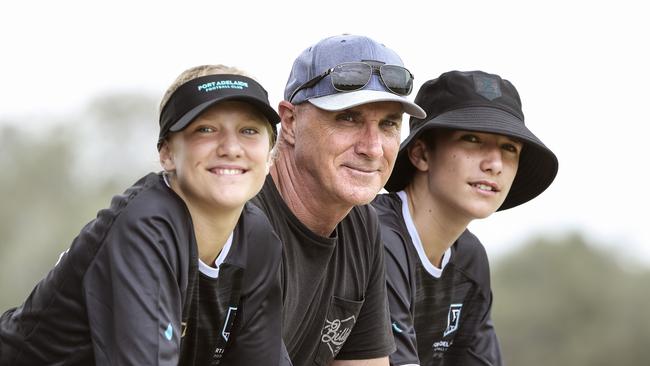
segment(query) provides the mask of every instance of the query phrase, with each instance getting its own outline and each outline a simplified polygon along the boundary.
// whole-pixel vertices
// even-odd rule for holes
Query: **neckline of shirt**
[[[427,256],[409,210],[408,203],[408,196],[405,191],[400,191],[396,193],[402,202],[402,215],[408,231],[412,243],[425,270],[431,275],[436,278],[440,278],[444,269],[450,260],[451,258],[451,248],[448,248],[443,255],[440,268],[433,265]]]
[[[232,244],[233,237],[233,233],[231,233],[224,246],[217,257],[214,263],[214,267],[210,266],[205,263],[199,258],[199,271],[203,274],[211,278],[218,278],[219,272],[219,268],[224,261],[228,254],[231,248]]]
[[[344,219],[337,224],[331,236],[326,237],[318,234],[313,231],[296,216],[282,196],[270,173],[266,178],[268,182],[270,191],[273,198],[277,203],[277,205],[284,213],[288,219],[287,222],[299,230],[310,240],[311,244],[316,244],[325,248],[328,250],[332,250],[336,245],[338,241],[339,227]]]
[[[232,244],[233,236],[233,232],[231,232],[224,246],[217,257],[214,263],[214,267],[209,265],[205,263],[199,258],[198,263],[199,267],[199,271],[203,274],[211,278],[218,278],[220,265],[222,264],[230,250]],[[163,179],[168,188],[172,189],[171,188],[167,173],[163,171]]]

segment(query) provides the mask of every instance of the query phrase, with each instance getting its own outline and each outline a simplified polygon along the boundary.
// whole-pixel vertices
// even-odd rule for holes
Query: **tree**
[[[521,250],[510,255],[495,263],[493,280],[495,297],[493,314],[506,362],[510,365],[650,365],[650,349],[646,343],[650,336],[650,294],[647,290],[648,271],[637,266],[622,266],[614,255],[605,253],[579,235],[572,234],[557,240],[540,238],[532,241]]]
[[[22,302],[37,282],[52,268],[59,256],[69,245],[85,223],[93,218],[98,210],[107,206],[111,196],[120,193],[138,178],[152,170],[157,170],[155,147],[157,137],[156,104],[152,97],[134,94],[115,94],[101,97],[91,103],[81,116],[66,116],[64,123],[44,122],[37,132],[29,132],[15,124],[5,125],[0,131],[0,187],[0,287],[0,312]]]

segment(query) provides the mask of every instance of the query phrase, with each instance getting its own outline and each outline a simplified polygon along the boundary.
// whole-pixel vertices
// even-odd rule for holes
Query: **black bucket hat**
[[[415,103],[421,106],[427,113],[427,119],[410,118],[410,134],[401,144],[394,168],[385,188],[388,192],[403,190],[413,176],[415,169],[408,157],[407,148],[421,133],[434,129],[445,129],[464,130],[498,134],[513,137],[523,142],[524,146],[521,153],[517,173],[509,193],[504,202],[498,210],[503,210],[517,206],[530,200],[542,193],[553,182],[558,170],[558,160],[554,153],[541,142],[525,125],[519,94],[513,85],[499,76],[479,71],[464,72],[451,71],[423,84],[415,99]]]

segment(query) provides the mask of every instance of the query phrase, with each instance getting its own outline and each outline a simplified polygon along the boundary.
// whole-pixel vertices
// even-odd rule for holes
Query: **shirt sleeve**
[[[487,311],[473,339],[471,346],[468,350],[469,359],[467,364],[470,365],[501,366],[502,362],[501,353],[499,344],[491,317],[491,305]],[[488,302],[491,304],[491,300]]]
[[[373,209],[369,229],[373,234],[373,238],[368,244],[373,255],[369,261],[369,279],[363,304],[360,310],[359,317],[349,337],[335,358],[342,360],[367,359],[384,357],[389,355],[396,349],[391,330],[386,289],[384,253],[376,215]]]
[[[97,365],[177,365],[180,349],[182,301],[178,279],[179,255],[175,244],[178,240],[173,233],[171,224],[160,219],[132,217],[126,212],[116,218],[92,264],[84,277],[83,290],[86,297],[91,337]]]
[[[449,350],[449,360],[457,364],[472,366],[500,366],[503,364],[499,344],[491,317],[492,302],[493,298],[490,286],[489,268],[487,258],[483,250],[478,257],[483,265],[475,266],[481,269],[481,288],[477,295],[478,297],[474,303],[475,307],[468,309],[470,317],[476,317],[476,321],[467,321],[464,326],[461,321],[461,327],[468,326],[473,328],[463,331],[474,335],[468,342],[457,342],[452,345]]]
[[[228,345],[222,363],[228,365],[291,365],[282,341],[281,330],[281,320],[282,302],[279,272],[279,267],[281,256],[281,245],[275,234],[267,236],[267,241],[258,243],[264,245],[264,251],[259,250],[249,254],[263,257],[264,261],[254,268],[248,268],[248,273],[254,273],[256,278],[251,289],[248,289],[242,308],[244,316],[242,324],[238,325],[239,330]]]
[[[409,264],[402,240],[395,234],[386,230],[381,230],[385,247],[386,274],[387,292],[390,312],[392,331],[396,345],[396,351],[390,355],[390,365],[419,365],[420,361],[417,352],[417,347],[413,316],[412,289]]]
[[[464,352],[459,353],[464,357],[461,363],[471,366],[499,366],[503,365],[500,348],[495,329],[491,316],[491,312],[493,299],[488,258],[484,248],[477,238],[467,231],[461,237],[468,241],[472,239],[476,241],[476,244],[472,246],[473,252],[467,252],[466,257],[473,259],[468,266],[474,274],[480,288],[477,294],[480,300],[476,302],[477,308],[475,309],[478,323],[475,327],[474,331],[474,335]]]

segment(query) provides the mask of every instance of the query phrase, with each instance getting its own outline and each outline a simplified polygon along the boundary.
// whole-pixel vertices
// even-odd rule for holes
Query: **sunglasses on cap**
[[[289,101],[290,103],[297,93],[302,90],[313,87],[329,74],[332,85],[337,91],[344,92],[356,91],[364,88],[369,82],[373,74],[378,74],[382,83],[391,92],[398,95],[405,96],[410,94],[412,90],[414,76],[409,70],[399,65],[373,64],[365,62],[349,62],[342,63],[329,69],[298,87],[290,96]]]

